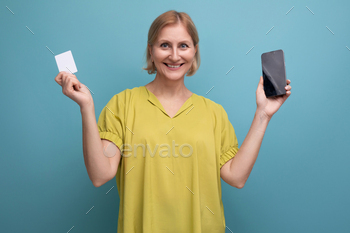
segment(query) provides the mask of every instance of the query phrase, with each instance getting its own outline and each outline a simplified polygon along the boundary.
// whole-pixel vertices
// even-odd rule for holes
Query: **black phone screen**
[[[264,89],[266,97],[282,95],[286,94],[285,87],[287,85],[286,80],[286,72],[285,67],[284,54],[283,50],[270,51],[272,52],[263,53],[261,56],[262,66],[262,71],[264,84]]]

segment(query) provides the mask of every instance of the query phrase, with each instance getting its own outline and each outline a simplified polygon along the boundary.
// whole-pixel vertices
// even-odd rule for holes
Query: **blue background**
[[[158,1],[8,1],[1,1],[0,11],[1,123],[0,172],[1,180],[0,207],[0,232],[116,232],[119,202],[115,178],[98,188],[93,186],[87,174],[82,153],[82,122],[78,104],[62,94],[62,88],[53,80],[58,72],[54,56],[46,47],[58,54],[71,50],[78,69],[77,78],[93,92],[96,118],[113,95],[125,89],[147,84],[156,77],[142,70],[147,42],[147,35],[150,25],[157,16],[172,9],[189,14],[197,28],[200,40],[201,66],[194,76],[185,78],[185,84],[191,91],[223,105],[236,132],[240,146],[250,127],[256,107],[255,93],[261,74],[261,53],[283,48],[285,56],[287,78],[291,80],[292,94],[270,121],[256,163],[244,188],[236,189],[222,181],[222,186],[227,232],[350,232],[349,139],[350,30],[349,1],[332,2],[328,1]],[[26,27],[33,31],[34,36]]]

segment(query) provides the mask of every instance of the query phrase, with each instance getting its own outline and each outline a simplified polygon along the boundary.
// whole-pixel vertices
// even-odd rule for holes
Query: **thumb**
[[[263,86],[263,77],[261,75],[260,78],[259,85]]]
[[[263,90],[263,78],[264,77],[260,76],[260,79],[258,84],[257,91]]]

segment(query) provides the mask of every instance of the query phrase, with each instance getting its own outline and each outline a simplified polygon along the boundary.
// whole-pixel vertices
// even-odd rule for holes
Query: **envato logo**
[[[146,149],[152,159],[155,155],[159,156],[158,155],[163,158],[174,156],[172,157],[179,157],[179,156],[176,152],[176,147],[178,147],[179,145],[178,151],[181,157],[187,158],[191,156],[193,152],[193,147],[189,144],[185,143],[181,145],[175,144],[175,140],[173,140],[171,146],[167,143],[160,144],[156,144],[152,150],[151,145],[147,144],[134,144],[134,147],[130,144],[124,144],[120,147],[121,155],[124,157],[131,157],[133,154],[135,158],[137,157],[139,152],[141,151],[143,157],[146,157]],[[111,157],[115,156],[117,148],[110,146],[112,142],[103,148],[104,155],[107,157]]]

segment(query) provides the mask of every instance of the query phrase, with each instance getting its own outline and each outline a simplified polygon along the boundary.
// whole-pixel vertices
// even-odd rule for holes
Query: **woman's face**
[[[150,53],[155,65],[157,70],[157,75],[167,79],[176,80],[184,77],[190,68],[194,59],[195,54],[198,46],[194,47],[191,36],[188,33],[185,28],[182,24],[177,24],[175,25],[168,25],[163,28],[160,32],[157,39],[156,43],[151,48],[149,45]],[[175,68],[169,67],[168,65],[176,66]],[[177,66],[181,65],[180,67]]]

